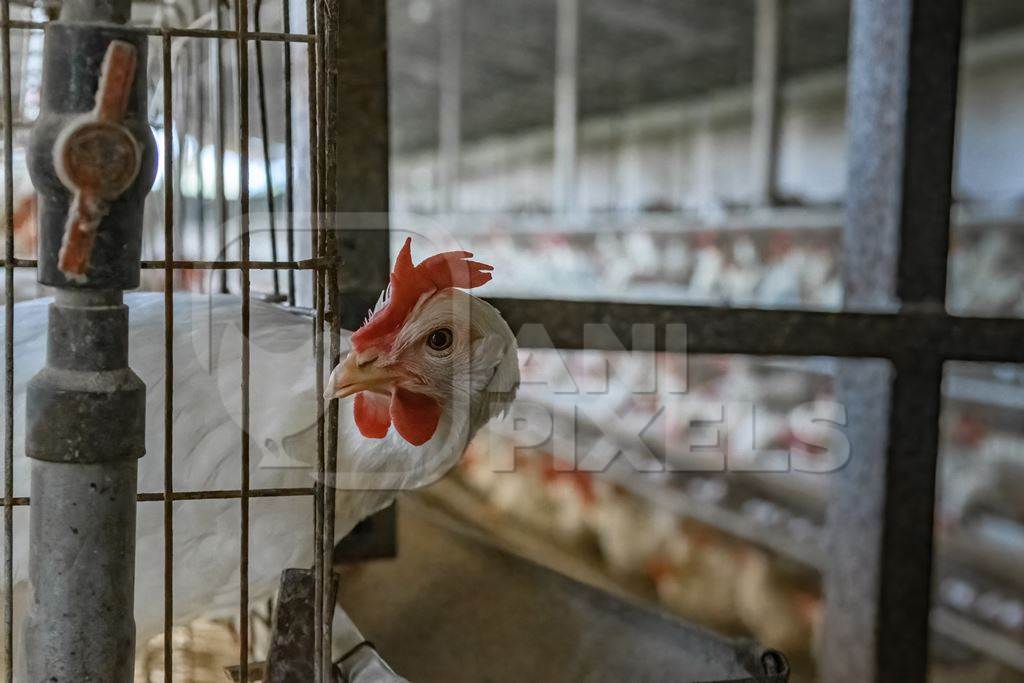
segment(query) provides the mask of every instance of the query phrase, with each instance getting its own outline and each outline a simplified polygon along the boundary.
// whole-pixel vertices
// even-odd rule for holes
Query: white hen
[[[437,256],[413,267],[407,243],[399,256],[389,291],[364,327],[362,355],[353,352],[328,381],[328,394],[341,396],[336,536],[344,536],[358,521],[391,503],[398,490],[426,486],[455,464],[477,429],[512,402],[519,378],[514,337],[494,307],[454,287],[475,287],[490,276],[462,252]],[[181,492],[240,488],[240,402],[241,302],[237,296],[175,295],[173,442],[174,489]],[[251,305],[251,488],[311,487],[316,437],[316,400],[311,320],[279,307],[254,300]],[[212,612],[237,610],[239,590],[238,500],[180,501],[174,504],[174,621],[181,623]],[[256,498],[251,501],[249,595],[254,602],[270,596],[284,567],[310,566],[313,558],[313,504],[310,498]],[[133,294],[125,297],[130,309],[131,341],[130,365],[147,385],[147,454],[139,463],[139,492],[164,491],[164,303],[162,294]],[[25,391],[28,380],[44,365],[48,300],[36,300],[15,305],[15,495],[28,495],[31,462],[24,456]],[[135,615],[139,645],[163,630],[163,505],[157,502],[138,505]],[[17,508],[14,546],[15,624],[20,623],[28,592],[28,508]],[[354,404],[384,406],[384,414],[372,413],[376,434]],[[387,339],[373,334],[387,327]],[[361,385],[350,383],[361,372]],[[352,343],[346,332],[342,346]],[[413,307],[403,308],[411,295]]]

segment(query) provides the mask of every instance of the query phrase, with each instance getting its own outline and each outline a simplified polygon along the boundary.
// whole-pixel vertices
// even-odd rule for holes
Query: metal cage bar
[[[169,494],[165,492],[139,492],[136,496],[136,502],[164,502],[168,500],[177,501],[216,500],[235,500],[241,498],[241,489],[227,489],[215,490],[211,489],[194,491],[174,491]],[[249,492],[249,498],[258,498],[311,497],[315,494],[313,488],[251,488]],[[30,505],[30,496],[16,496],[11,498],[10,507],[22,507]]]
[[[334,262],[323,259],[309,259],[300,261],[249,261],[247,267],[251,270],[289,270],[294,271],[323,269],[332,267]],[[238,260],[205,261],[199,260],[171,260],[170,265],[173,271],[186,270],[241,270],[242,262]],[[13,258],[11,259],[0,259],[0,267],[10,266],[15,269],[36,269],[39,261],[32,259]],[[140,267],[144,270],[164,270],[168,264],[166,259],[140,261]]]
[[[295,261],[294,212],[295,211],[293,174],[294,170],[293,131],[292,109],[290,104],[292,96],[292,58],[291,45],[286,43],[282,45],[284,79],[284,99],[287,104],[284,110],[285,164],[285,180],[286,260]],[[288,304],[296,306],[296,281],[294,271],[288,270],[287,277]],[[289,33],[291,26],[291,9],[289,0],[282,0],[282,27],[285,33]]]
[[[216,47],[215,67],[216,71],[216,143],[215,172],[217,179],[217,199],[219,223],[218,230],[219,246],[218,259],[223,260],[227,259],[227,232],[228,212],[224,173],[224,162],[226,133],[224,65],[224,47],[220,38],[216,38],[214,43]],[[222,271],[218,279],[220,293],[228,293],[227,271]],[[215,25],[220,31],[223,19],[223,12],[219,3],[215,3]]]
[[[241,271],[243,306],[243,338],[248,339],[249,277],[250,270],[289,271],[289,301],[294,304],[294,271],[311,271],[318,284],[316,327],[322,331],[324,323],[333,318],[327,307],[327,271],[335,268],[335,259],[322,258],[326,243],[313,231],[314,258],[295,262],[291,219],[289,215],[289,260],[249,261],[248,219],[249,189],[246,177],[248,149],[248,44],[252,41],[281,42],[290,62],[289,43],[307,43],[310,54],[317,57],[309,62],[311,97],[321,111],[327,105],[316,94],[316,71],[322,60],[315,35],[248,31],[248,6],[244,0],[236,4],[235,30],[209,30],[186,28],[135,28],[131,31],[160,38],[162,50],[164,145],[164,259],[142,262],[142,268],[163,271],[165,280],[165,401],[164,490],[159,493],[137,493],[137,502],[162,502],[164,510],[165,558],[164,628],[169,631],[173,625],[173,501],[237,499],[241,506],[240,591],[240,659],[247,660],[248,648],[246,568],[248,560],[248,500],[255,497],[313,497],[319,509],[323,504],[323,487],[317,488],[257,489],[249,488],[248,435],[248,403],[249,353],[243,348],[243,419],[241,453],[242,485],[238,490],[175,491],[173,484],[173,405],[174,271],[183,270]],[[208,38],[217,42],[217,64],[223,66],[219,43],[223,38],[235,41],[237,51],[239,112],[241,133],[241,252],[239,260],[175,260],[175,199],[180,188],[175,181],[174,138],[173,76],[174,72],[173,42],[175,38]],[[28,496],[13,496],[13,272],[19,268],[37,268],[38,260],[15,258],[13,247],[12,213],[12,104],[9,44],[11,29],[34,30],[47,26],[44,22],[12,21],[8,15],[9,2],[2,2],[3,14],[0,26],[4,42],[6,204],[8,225],[7,246],[2,263],[6,276],[7,328],[5,407],[6,444],[5,453],[5,590],[6,662],[12,662],[12,574],[13,508],[31,504]],[[218,68],[218,185],[222,219],[228,218],[223,188],[223,80],[224,68]],[[313,142],[311,152],[311,177],[319,178],[325,159]],[[164,677],[172,680],[171,639],[166,638],[164,653]],[[321,184],[315,181],[310,190],[315,213],[322,213]],[[292,130],[288,112],[286,151],[289,173],[293,169]],[[319,139],[316,110],[311,111],[310,140]],[[322,569],[331,570],[322,558],[327,551],[318,532],[318,552]],[[288,208],[293,209],[292,182],[288,177]],[[336,423],[325,437],[336,441]],[[4,671],[8,681],[13,679],[13,666]],[[322,374],[323,350],[321,346],[318,376]],[[247,680],[248,672],[243,665],[240,680]],[[269,132],[264,124],[264,143]],[[314,228],[323,229],[316,218]],[[307,28],[316,30],[312,20]],[[309,3],[311,20],[314,5]]]
[[[885,4],[855,0],[853,4],[848,103],[849,185],[844,233],[844,285],[847,306],[899,306],[902,310],[943,311],[945,305],[958,74],[963,12],[963,0],[904,0]],[[890,385],[888,368],[841,363],[838,380],[839,398],[850,409],[849,439],[859,450],[840,474],[828,516],[829,543],[835,560],[825,575],[826,609],[824,676],[828,681],[925,680],[927,673],[935,494],[943,360],[940,350],[925,346],[915,351],[904,347],[892,356],[893,372]],[[878,409],[879,393],[888,394],[888,416]]]
[[[257,95],[263,163],[266,187],[265,191],[269,224],[269,235],[271,250],[271,261],[278,262],[278,251],[274,187],[270,154],[270,136],[266,98],[266,81],[264,71],[263,42],[258,40],[254,42],[256,64],[257,86]],[[260,32],[260,13],[262,5],[262,0],[256,0],[253,15],[254,28],[256,32]],[[272,271],[273,291],[275,298],[280,298],[281,292],[278,271]],[[288,44],[284,42],[283,47],[287,52]]]
[[[161,37],[166,33],[172,37],[211,38],[218,38],[239,40],[238,30],[224,29],[207,29],[176,27],[159,27],[134,26],[128,27],[129,31],[155,37]],[[277,32],[246,31],[246,41],[310,43],[316,42],[316,36],[311,34],[292,34]],[[43,29],[47,26],[47,22],[42,22],[18,20],[8,20],[2,23],[3,27],[19,29]]]
[[[11,55],[10,8],[8,0],[0,0],[0,19],[3,23],[0,38],[2,42],[3,116],[4,136],[3,140],[5,237],[5,261],[4,265],[5,287],[5,334],[4,435],[4,520],[3,524],[4,548],[3,590],[4,594],[3,614],[4,634],[3,652],[6,665],[5,682],[13,682],[14,663],[13,634],[13,456],[14,432],[14,298],[13,291],[14,287],[13,160],[13,95],[11,71]]]
[[[168,637],[173,627],[173,558],[174,552],[173,525],[173,444],[174,354],[173,350],[174,320],[173,290],[174,276],[173,262],[174,246],[174,184],[172,144],[173,122],[171,36],[165,32],[162,38],[163,137],[165,154],[163,160],[164,194],[164,270],[165,358],[164,463],[164,498],[163,502],[164,524],[164,620],[165,635],[163,646],[164,678],[166,683],[171,683],[173,676],[172,638]]]
[[[239,119],[240,188],[239,205],[239,260],[227,260],[225,235],[221,229],[222,250],[218,261],[173,260],[174,219],[173,206],[177,190],[168,183],[165,201],[165,253],[163,259],[143,262],[142,268],[164,270],[168,329],[168,368],[173,368],[171,337],[173,326],[173,275],[174,271],[203,269],[222,272],[239,271],[241,277],[243,346],[241,358],[242,368],[241,488],[235,490],[178,492],[172,489],[170,462],[166,463],[166,485],[163,494],[138,494],[138,501],[162,501],[165,507],[166,535],[172,538],[172,502],[181,500],[236,499],[240,504],[239,680],[248,680],[249,635],[248,612],[249,499],[256,497],[311,497],[322,516],[323,487],[288,489],[253,489],[249,487],[250,475],[249,448],[250,355],[248,349],[251,270],[286,271],[310,271],[323,291],[326,271],[334,267],[334,261],[321,257],[322,245],[316,232],[322,229],[318,218],[313,230],[314,256],[304,261],[294,261],[292,247],[289,260],[250,261],[249,213],[250,193],[247,175],[249,156],[249,69],[248,46],[253,41],[271,40],[280,35],[248,30],[248,4],[243,0],[235,4],[234,30],[194,32],[168,28],[162,32],[165,48],[163,71],[165,80],[165,177],[173,179],[170,141],[174,117],[170,94],[173,76],[170,48],[172,39],[180,37],[227,38],[235,43],[236,84],[235,93]],[[224,85],[225,71],[218,44],[218,134],[218,199],[223,227],[229,214],[223,183],[223,157],[225,149],[223,112],[226,96]],[[165,630],[173,626],[173,548],[169,539],[166,546],[165,611]],[[314,327],[321,330],[329,315],[322,295],[314,313]],[[170,640],[165,638],[164,674],[167,681],[173,674]],[[322,157],[313,156],[318,148],[311,143],[311,177],[321,177]],[[317,183],[312,183],[313,216],[322,214]],[[306,42],[312,54],[318,49],[314,35],[308,41],[281,39],[285,51],[291,42]],[[269,155],[267,118],[261,116],[265,155]],[[316,555],[329,572],[330,566],[318,541]],[[168,381],[167,409],[169,416],[173,399],[173,385]],[[320,62],[311,59],[308,68],[312,82]],[[290,125],[285,147],[289,159],[293,157]],[[316,140],[316,114],[311,111],[311,139]],[[266,80],[259,78],[257,83],[262,98]],[[26,260],[11,265],[32,267],[32,261]],[[322,381],[322,351],[317,376]],[[168,459],[172,449],[168,437],[166,451]],[[290,299],[294,303],[294,289],[290,288]],[[221,280],[222,289],[226,289],[227,281]]]
[[[315,682],[323,681],[328,674],[323,665],[325,645],[322,635],[325,618],[326,595],[324,577],[327,568],[327,555],[323,552],[324,508],[326,477],[326,406],[323,394],[323,379],[325,356],[323,320],[326,308],[326,288],[324,275],[318,271],[315,275],[315,293],[316,315],[314,338],[315,369],[317,380],[317,461],[314,522],[314,660],[313,665]],[[320,258],[324,252],[324,217],[322,209],[324,175],[322,142],[325,138],[323,123],[324,117],[324,81],[323,77],[324,51],[323,41],[317,41],[310,54],[314,68],[310,71],[311,115],[311,148],[310,152],[312,197],[312,209],[315,216],[315,228],[313,232],[313,255]],[[307,23],[316,27],[318,36],[323,29],[324,15],[322,0],[307,0]]]
[[[249,345],[250,327],[250,274],[248,263],[250,254],[249,211],[250,192],[249,187],[249,72],[248,57],[249,37],[248,0],[236,0],[236,42],[238,58],[238,96],[240,175],[239,181],[242,315],[241,388],[241,464],[239,589],[239,655],[241,683],[248,683],[249,639],[249,505],[250,457],[249,428],[250,424],[250,349]]]
[[[528,323],[545,322],[546,339],[527,338],[521,342],[530,347],[584,349],[583,325],[590,323],[607,324],[627,350],[631,348],[630,332],[632,324],[652,324],[658,329],[653,350],[714,354],[744,354],[766,356],[830,356],[840,358],[868,358],[893,359],[926,352],[943,359],[985,362],[1024,362],[1024,350],[1018,341],[1024,332],[1024,319],[953,316],[940,310],[911,308],[897,312],[828,312],[801,310],[734,308],[717,308],[702,306],[639,304],[602,301],[568,301],[498,298],[490,299],[514,330]],[[686,324],[686,348],[674,348],[664,334],[666,325]],[[611,351],[621,347],[599,340],[588,340],[590,349]]]

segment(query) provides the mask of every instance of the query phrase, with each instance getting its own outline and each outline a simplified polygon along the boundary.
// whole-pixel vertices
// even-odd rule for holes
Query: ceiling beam
[[[692,9],[684,19],[678,9],[671,11],[663,7],[636,1],[628,3],[598,1],[585,4],[584,18],[589,15],[615,31],[623,30],[658,36],[671,40],[677,45],[694,45],[701,49],[729,47],[735,40],[735,21],[743,21],[743,16],[721,21],[714,16],[708,21],[705,7],[713,7],[714,3],[703,4],[701,10]],[[748,11],[729,13],[732,14],[751,15]]]

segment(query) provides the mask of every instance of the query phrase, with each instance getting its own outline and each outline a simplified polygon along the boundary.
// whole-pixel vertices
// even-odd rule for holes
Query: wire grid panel
[[[192,3],[190,13],[175,5],[157,6],[156,26],[134,26],[134,30],[151,37],[150,84],[159,83],[153,125],[160,131],[163,198],[162,215],[149,216],[155,201],[147,203],[147,226],[162,224],[161,236],[151,231],[144,233],[144,248],[161,256],[142,261],[144,272],[163,276],[162,284],[144,276],[143,287],[163,285],[165,317],[164,491],[138,493],[138,501],[164,503],[164,627],[169,634],[173,625],[174,591],[173,503],[181,501],[238,500],[240,512],[239,662],[249,662],[248,566],[250,551],[249,503],[252,498],[312,498],[319,607],[317,614],[317,681],[329,672],[329,649],[332,607],[322,589],[333,549],[333,536],[325,536],[324,518],[334,519],[324,492],[324,445],[337,442],[337,419],[325,420],[322,395],[325,360],[324,328],[330,314],[328,271],[334,270],[334,260],[326,257],[328,239],[322,233],[324,155],[316,150],[325,99],[317,96],[323,54],[319,30],[328,0],[306,0],[303,32],[292,33],[293,10],[288,0],[280,1],[280,32],[261,31],[262,0],[257,0],[251,17],[249,0],[238,0],[226,9],[216,0],[204,14]],[[236,489],[175,491],[173,484],[174,338],[174,288],[239,292],[242,303],[240,486]],[[254,488],[250,487],[250,308],[253,271],[270,275],[271,300],[297,306],[304,284],[298,274],[309,275],[308,295],[315,340],[312,363],[317,379],[317,480],[311,488]],[[15,249],[15,157],[31,124],[31,98],[38,97],[39,79],[33,81],[29,61],[43,42],[30,43],[28,36],[40,37],[52,16],[2,0],[0,43],[3,73],[5,272],[4,515],[4,680],[13,681],[13,548],[15,508],[30,505],[27,496],[15,496],[13,476],[14,436],[14,332],[15,269],[35,269],[38,260]],[[293,48],[306,51],[308,134],[299,138],[308,147],[309,213],[303,214],[306,226],[296,226],[296,160],[292,97]],[[250,127],[250,82],[255,78],[265,214],[269,219],[269,258],[252,259],[250,227],[251,194],[250,179]],[[284,93],[283,174],[272,171],[271,127],[267,104],[266,49],[279,48]],[[184,200],[182,159],[191,151],[199,154],[188,169],[198,177],[199,202]],[[296,230],[305,227],[309,233],[309,258],[297,260]],[[206,215],[206,172],[213,176],[216,212]],[[164,681],[174,676],[170,638],[164,638]],[[238,121],[237,139],[229,141],[227,111],[233,110]],[[234,157],[238,181],[232,194],[225,184]],[[216,226],[214,253],[208,253],[208,226]],[[276,180],[283,179],[283,202],[275,205]],[[183,250],[198,251],[199,258],[174,259]],[[228,225],[233,221],[238,232],[229,244]],[[12,56],[12,35],[24,54]],[[249,680],[248,667],[240,666],[240,681]],[[331,336],[331,348],[337,356],[337,329]],[[255,52],[255,75],[249,62]],[[11,75],[16,64],[19,80]]]
[[[318,217],[324,209],[322,187],[324,158],[316,152],[321,133],[317,124],[323,100],[316,95],[321,79],[317,76],[322,57],[317,31],[307,34],[290,34],[291,9],[287,0],[281,2],[282,33],[260,32],[261,1],[256,3],[251,18],[248,0],[238,0],[233,6],[233,29],[224,29],[225,20],[219,8],[213,9],[215,28],[164,29],[161,33],[164,137],[164,255],[167,381],[165,385],[165,632],[173,627],[173,445],[171,441],[173,412],[173,290],[177,270],[186,274],[209,262],[175,262],[176,241],[186,238],[183,232],[175,229],[175,208],[183,209],[181,163],[176,171],[172,160],[186,152],[182,136],[174,137],[174,129],[189,127],[191,112],[175,111],[176,101],[197,107],[199,163],[193,167],[201,174],[204,170],[204,101],[214,100],[217,199],[219,220],[216,288],[223,292],[236,288],[242,295],[241,403],[239,525],[239,680],[249,680],[249,619],[250,499],[255,496],[314,495],[314,561],[318,572],[317,653],[329,652],[331,606],[322,590],[325,572],[329,572],[333,539],[327,536],[323,520],[333,518],[324,489],[324,444],[336,440],[336,420],[325,424],[323,416],[324,324],[327,318],[326,277],[331,264],[325,257],[326,243]],[[273,300],[297,304],[296,270],[311,271],[314,319],[314,372],[317,379],[317,478],[312,490],[253,490],[250,485],[251,353],[249,342],[252,270],[269,272]],[[311,260],[295,262],[294,186],[291,51],[292,42],[307,43],[310,206],[314,222],[309,227]],[[279,259],[278,220],[271,156],[264,47],[279,42],[283,49],[285,174],[285,261]],[[253,137],[250,58],[255,51],[255,76],[259,137],[261,142],[265,216],[269,217],[269,258],[253,264],[251,223],[252,195],[250,142]],[[175,38],[213,37],[216,41],[215,92],[207,99],[203,82],[187,75],[176,80]],[[225,153],[227,147],[226,112],[233,107],[237,118],[237,259],[228,259],[229,203],[226,182],[230,175]],[[323,15],[322,3],[308,2],[306,8],[306,26],[321,26],[314,17]],[[164,639],[165,681],[173,675],[171,639]],[[200,252],[206,243],[205,215],[198,216]],[[220,38],[227,38],[235,50],[224,55]],[[200,212],[205,198],[205,183],[200,177]],[[315,678],[322,681],[329,668],[320,666]],[[193,281],[180,283],[187,287],[197,284]],[[185,96],[175,96],[177,86]],[[281,271],[288,271],[282,284]],[[169,153],[177,145],[178,154]],[[230,274],[238,275],[232,284]]]

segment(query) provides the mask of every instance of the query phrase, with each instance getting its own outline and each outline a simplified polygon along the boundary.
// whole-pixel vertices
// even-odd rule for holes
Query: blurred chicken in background
[[[812,571],[752,547],[743,548],[736,583],[736,604],[738,616],[746,628],[759,642],[785,653],[796,671],[813,671],[813,661],[818,653],[823,605],[817,585],[819,581]]]
[[[695,622],[728,634],[744,633],[744,625],[738,614],[736,588],[740,570],[740,548],[735,542],[705,526],[686,520],[679,523],[677,532],[667,538],[663,550],[648,562],[647,571],[654,582],[659,600],[672,611]]]

